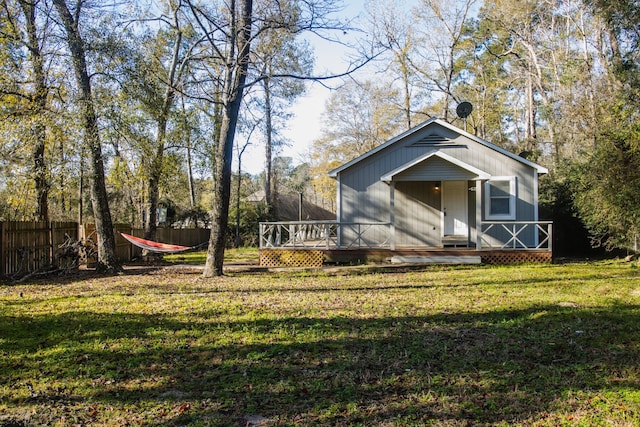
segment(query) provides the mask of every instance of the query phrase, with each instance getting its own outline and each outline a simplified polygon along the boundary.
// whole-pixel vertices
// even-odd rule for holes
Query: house
[[[506,261],[551,260],[551,223],[538,221],[538,179],[547,169],[437,118],[433,118],[399,135],[383,144],[329,172],[337,182],[337,209],[335,226],[315,235],[325,235],[327,250],[387,250],[396,260],[407,261],[411,256],[423,259],[448,249],[448,254],[473,254],[475,259]],[[292,246],[305,246],[309,234],[299,238],[294,237]],[[291,246],[292,239],[287,239],[287,244],[278,247]]]

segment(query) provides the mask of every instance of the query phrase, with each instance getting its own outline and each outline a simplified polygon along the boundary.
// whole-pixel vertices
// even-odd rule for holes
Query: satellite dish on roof
[[[469,102],[463,101],[465,102],[462,102],[457,106],[456,111],[457,115],[464,120],[464,129],[466,133],[467,127],[467,122],[466,118],[470,115],[473,109],[473,105]]]
[[[459,118],[465,119],[470,115],[473,109],[472,103],[464,101],[457,106],[456,111],[457,114]]]

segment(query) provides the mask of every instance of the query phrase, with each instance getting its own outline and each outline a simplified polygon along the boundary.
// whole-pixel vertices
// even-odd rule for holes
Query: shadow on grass
[[[640,305],[619,305],[603,309],[544,306],[524,310],[365,319],[300,317],[234,322],[217,322],[215,311],[186,323],[157,315],[103,314],[76,312],[51,316],[0,317],[0,379],[1,401],[13,408],[35,408],[27,424],[73,421],[78,424],[131,422],[149,425],[246,425],[246,414],[257,414],[280,425],[364,425],[482,424],[515,423],[542,419],[555,411],[575,411],[580,404],[579,393],[618,393],[639,389]],[[638,417],[638,400],[627,404],[624,416]],[[5,413],[14,421],[26,415],[17,409]]]

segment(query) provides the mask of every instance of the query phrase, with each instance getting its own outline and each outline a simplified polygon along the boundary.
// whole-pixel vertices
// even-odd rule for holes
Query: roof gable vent
[[[443,148],[460,146],[451,139],[441,135],[433,134],[435,135],[428,135],[421,138],[415,142],[410,145],[410,147],[436,147]]]

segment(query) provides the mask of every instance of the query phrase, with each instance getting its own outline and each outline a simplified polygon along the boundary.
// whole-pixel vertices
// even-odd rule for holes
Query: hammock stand
[[[128,241],[132,244],[140,248],[151,252],[164,253],[169,253],[167,254],[183,252],[188,250],[197,248],[201,245],[191,247],[164,243],[152,241],[141,238],[124,233],[120,233],[124,239]]]

